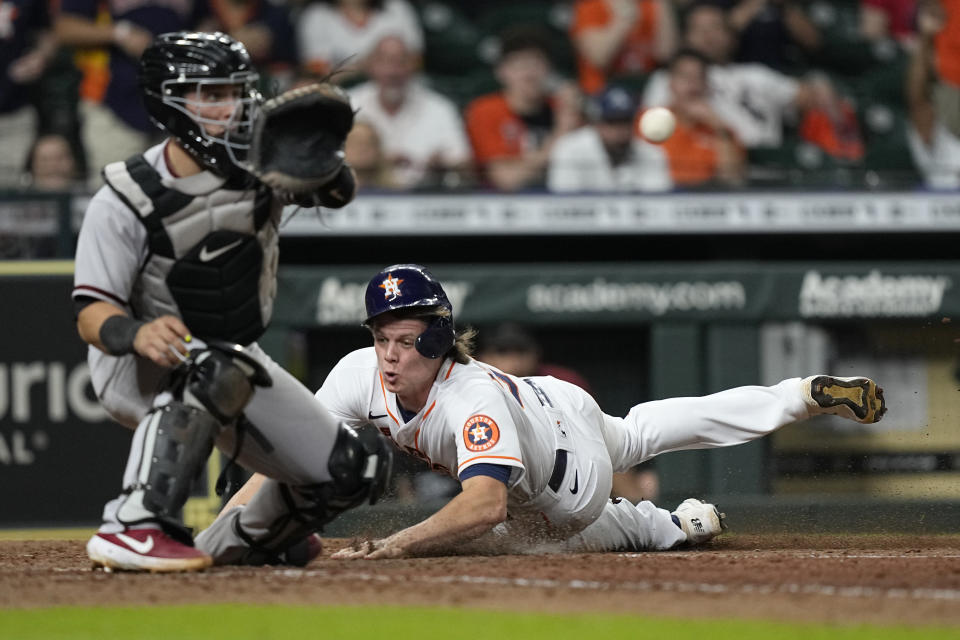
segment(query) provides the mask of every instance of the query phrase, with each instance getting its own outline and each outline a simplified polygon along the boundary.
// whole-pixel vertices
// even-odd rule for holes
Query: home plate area
[[[727,534],[698,549],[685,551],[528,556],[455,556],[390,560],[332,560],[328,555],[349,544],[350,540],[326,538],[323,555],[305,568],[271,567],[217,567],[196,574],[146,574],[92,570],[81,540],[0,541],[0,603],[8,609],[77,605],[153,605],[224,602],[317,605],[359,604],[468,607],[482,609],[571,612],[611,612],[662,617],[743,618],[807,622],[945,625],[960,624],[960,535],[927,535]]]

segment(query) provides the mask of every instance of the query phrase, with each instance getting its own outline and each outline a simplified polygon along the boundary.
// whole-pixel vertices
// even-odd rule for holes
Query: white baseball
[[[660,143],[665,141],[673,134],[676,124],[676,119],[673,113],[668,109],[664,107],[653,107],[646,110],[641,117],[639,125],[640,131],[644,138],[653,143]]]

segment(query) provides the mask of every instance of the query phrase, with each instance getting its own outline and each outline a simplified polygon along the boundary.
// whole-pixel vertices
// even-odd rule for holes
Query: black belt
[[[567,452],[559,448],[556,452],[555,462],[552,474],[548,482],[548,487],[555,492],[558,492],[565,475],[567,464]]]

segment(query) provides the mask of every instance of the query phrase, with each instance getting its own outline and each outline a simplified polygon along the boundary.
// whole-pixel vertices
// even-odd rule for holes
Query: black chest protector
[[[148,205],[138,192],[137,198],[130,197],[129,184],[124,188],[124,180],[108,179],[108,183],[124,202],[139,214],[139,220],[147,228],[150,254],[174,261],[165,276],[165,283],[183,321],[193,334],[202,339],[219,339],[245,345],[253,342],[266,330],[261,302],[264,253],[259,232],[269,221],[273,205],[272,191],[258,181],[231,180],[221,188],[237,193],[237,199],[225,205],[234,208],[241,204],[236,215],[244,215],[241,201],[247,199],[246,210],[253,209],[252,226],[248,233],[225,229],[213,229],[200,241],[177,257],[174,236],[177,223],[169,224],[171,216],[196,208],[194,215],[211,216],[204,196],[196,197],[165,187],[157,171],[138,155],[125,162],[126,173],[148,200]],[[177,221],[189,217],[180,214]]]

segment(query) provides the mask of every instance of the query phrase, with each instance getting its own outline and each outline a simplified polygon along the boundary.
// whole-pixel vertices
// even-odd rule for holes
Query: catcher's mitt
[[[247,168],[263,182],[288,197],[308,196],[338,176],[344,165],[343,143],[353,124],[354,113],[343,89],[327,83],[318,83],[287,91],[265,102],[254,125]]]

